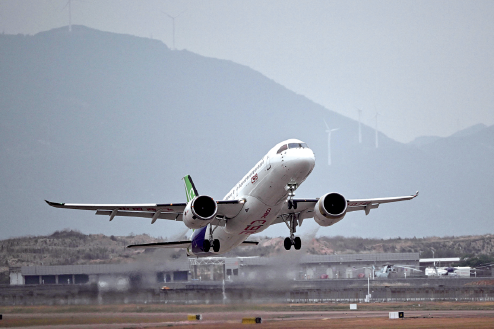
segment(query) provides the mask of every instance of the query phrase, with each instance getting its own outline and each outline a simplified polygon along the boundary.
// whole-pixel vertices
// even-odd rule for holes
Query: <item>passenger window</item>
[[[286,150],[287,149],[287,145],[285,143],[284,145],[280,147],[281,148],[277,151],[277,155],[278,154]]]

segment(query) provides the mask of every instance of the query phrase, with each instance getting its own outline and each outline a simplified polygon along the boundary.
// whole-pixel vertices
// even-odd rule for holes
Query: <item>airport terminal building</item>
[[[232,258],[224,257],[194,258],[172,261],[167,261],[162,264],[144,264],[140,263],[118,264],[41,266],[26,266],[10,268],[10,285],[47,285],[96,284],[102,287],[116,287],[124,288],[132,286],[149,286],[161,283],[197,281],[220,281],[224,279],[231,281],[237,280],[244,281],[260,279],[284,279],[297,280],[366,278],[371,276],[373,266],[378,270],[384,264],[409,266],[419,268],[419,253],[379,253],[375,254],[310,255],[302,255],[298,257],[287,255],[276,257],[236,257]],[[414,276],[405,268],[397,268],[396,277]]]
[[[494,300],[494,275],[488,274],[492,278],[467,277],[425,277],[424,272],[411,271],[407,268],[418,268],[421,264],[418,253],[347,254],[339,255],[307,255],[288,253],[275,257],[231,257],[185,258],[154,263],[105,264],[56,266],[26,266],[10,268],[10,285],[3,285],[0,290],[0,305],[15,305],[135,303],[224,303],[228,301],[292,303],[384,301],[463,300]],[[372,277],[373,266],[378,272],[382,265],[394,265],[395,270],[387,276]]]

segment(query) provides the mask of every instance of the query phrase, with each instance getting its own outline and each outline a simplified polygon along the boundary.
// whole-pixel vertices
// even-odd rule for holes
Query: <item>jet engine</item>
[[[314,218],[317,223],[322,226],[330,226],[334,224],[343,219],[347,211],[347,201],[341,194],[337,193],[328,193],[319,199],[314,208],[315,214]]]
[[[183,221],[188,228],[192,229],[196,229],[201,228],[205,226],[211,222],[215,218],[217,211],[217,203],[211,197],[203,195],[204,196],[198,196],[194,198],[189,202],[184,210],[183,215]]]

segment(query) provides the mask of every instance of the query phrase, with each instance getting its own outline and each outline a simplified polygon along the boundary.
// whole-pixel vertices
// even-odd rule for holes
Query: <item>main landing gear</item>
[[[204,252],[209,252],[212,246],[214,252],[219,252],[220,248],[220,241],[217,239],[212,239],[210,240],[204,240],[203,244],[203,248]]]
[[[212,246],[214,252],[219,252],[220,248],[220,241],[217,239],[213,239],[213,234],[214,230],[218,227],[217,224],[213,230],[212,225],[213,224],[209,224],[209,239],[203,241],[203,251],[205,252],[209,252]]]

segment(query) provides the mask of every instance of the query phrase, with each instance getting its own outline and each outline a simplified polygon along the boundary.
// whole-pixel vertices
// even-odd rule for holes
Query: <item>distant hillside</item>
[[[316,168],[297,192],[297,197],[316,198],[334,190],[351,199],[409,195],[420,189],[420,196],[413,201],[383,205],[366,216],[361,212],[348,214],[345,219],[331,227],[320,229],[319,234],[386,238],[399,236],[414,237],[493,233],[494,177],[494,127],[478,126],[450,137],[426,139],[416,144],[401,144],[380,134],[378,150],[374,144],[374,130],[363,125],[363,144],[358,144],[358,123],[289,90],[248,67],[228,61],[205,57],[183,50],[171,50],[161,41],[100,31],[74,25],[72,34],[61,28],[31,36],[15,35],[0,35],[0,156],[0,205],[2,209],[0,238],[49,233],[66,227],[88,233],[125,236],[132,232],[169,236],[184,227],[182,223],[160,220],[152,226],[146,219],[117,218],[111,222],[105,217],[82,211],[66,211],[49,207],[43,200],[78,203],[172,203],[186,200],[181,178],[187,174],[192,176],[199,192],[221,199],[273,145],[288,138],[298,138],[306,142],[316,153]],[[332,136],[332,165],[328,166],[328,145],[325,121],[333,128],[339,128]],[[264,231],[271,236],[288,235],[288,229],[281,225]]]
[[[150,263],[186,257],[184,250],[176,249],[157,250],[156,254],[160,257],[148,257],[149,252],[155,253],[153,249],[147,252],[143,249],[128,249],[127,246],[133,244],[150,243],[165,240],[161,238],[152,238],[148,235],[108,236],[101,234],[93,234],[87,235],[77,231],[69,230],[62,230],[46,236],[31,236],[15,238],[0,241],[0,283],[8,283],[8,267],[15,266],[50,265],[110,264],[135,262],[139,261]]]
[[[127,249],[126,245],[163,241],[163,238],[152,238],[148,235],[114,236],[106,236],[102,234],[86,235],[76,231],[62,230],[47,236],[34,236],[0,240],[0,283],[8,283],[8,266],[57,265],[104,264],[139,262],[144,264],[169,262],[179,259],[185,259],[186,254],[184,249]],[[400,238],[392,239],[369,239],[353,237],[346,238],[341,236],[329,237],[322,237],[304,242],[303,248],[300,252],[284,250],[282,237],[273,238],[259,237],[260,245],[253,247],[239,247],[224,256],[228,257],[239,256],[257,256],[270,257],[291,252],[295,256],[308,253],[318,255],[337,254],[397,252],[419,252],[422,258],[432,258],[432,247],[435,251],[435,257],[452,257],[488,255],[494,256],[494,235],[485,235],[483,236],[435,237],[404,239]]]
[[[86,235],[76,231],[66,231],[58,231],[48,236],[38,236],[17,238],[0,241],[0,251],[1,253],[0,262],[9,266],[40,265],[74,265],[100,263],[124,263],[135,261],[136,256],[144,251],[125,248],[131,244],[149,243],[160,240],[144,235],[122,237],[107,236],[100,234],[90,235]]]
[[[374,239],[369,238],[334,236],[327,236],[316,238],[309,242],[304,240],[302,252],[318,255],[365,253],[396,253],[419,252],[422,258],[432,258],[433,256],[431,248],[435,250],[434,257],[456,257],[486,255],[494,255],[494,235],[471,236],[445,237],[409,238]],[[257,255],[268,256],[285,252],[282,237],[274,238],[268,238],[264,237],[259,239],[260,245],[256,247],[245,248],[245,247],[235,249],[230,255],[249,256],[253,256]]]

